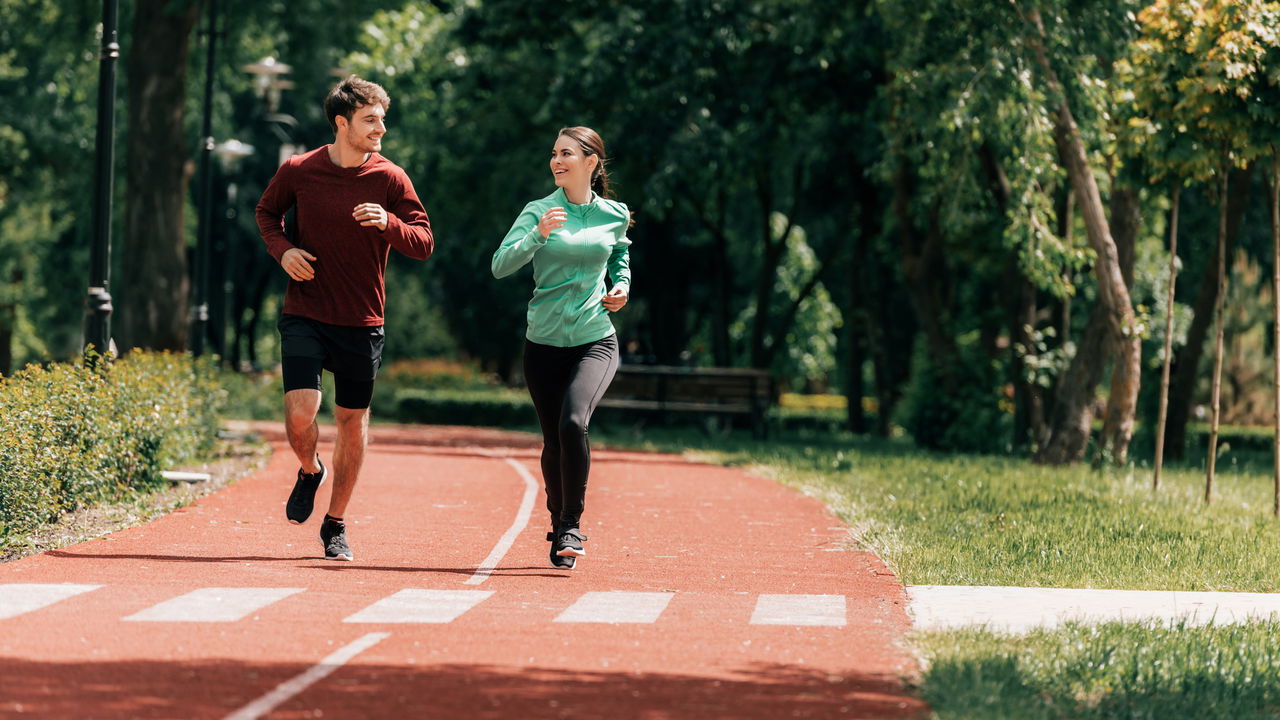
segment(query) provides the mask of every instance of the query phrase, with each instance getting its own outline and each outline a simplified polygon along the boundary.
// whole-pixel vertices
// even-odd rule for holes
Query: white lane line
[[[1237,623],[1280,616],[1280,594],[1264,593],[1158,591],[982,586],[921,586],[906,587],[915,628],[929,630],[981,625],[997,631],[1022,632],[1039,627],[1055,627],[1067,621],[1100,622],[1111,620],[1130,621],[1179,621],[1193,625]]]
[[[403,589],[344,619],[348,623],[449,623],[492,595],[494,591],[468,590]]]
[[[125,621],[168,622],[235,622],[260,609],[305,589],[299,588],[214,588],[199,589],[163,602],[124,618]]]
[[[555,618],[555,622],[588,623],[651,623],[655,622],[671,600],[673,593],[658,593],[613,591],[615,592],[586,592],[572,605]]]
[[[376,632],[367,634],[327,656],[318,664],[301,674],[278,686],[273,690],[228,716],[225,720],[254,720],[270,712],[278,706],[335,671],[355,656],[389,636],[387,632]]]
[[[507,464],[513,467],[525,482],[525,489],[521,503],[514,521],[476,571],[464,584],[477,585],[486,580],[514,543],[518,536],[528,524],[533,508],[538,489],[538,483],[531,473],[521,464],[512,458],[504,458]]]
[[[97,589],[101,585],[67,584],[0,584],[0,620],[22,615],[77,595]]]
[[[778,594],[761,594],[758,599],[749,624],[757,625],[820,626],[844,626],[846,622],[846,598],[842,595]]]

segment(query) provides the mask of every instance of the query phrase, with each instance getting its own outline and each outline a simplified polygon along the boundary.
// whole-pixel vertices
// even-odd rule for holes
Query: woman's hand
[[[616,312],[626,305],[628,300],[628,290],[620,286],[616,286],[602,298],[602,302],[606,309],[612,312]]]
[[[563,207],[552,207],[543,214],[538,224],[537,229],[544,239],[549,238],[550,233],[563,226],[567,219],[567,214]]]

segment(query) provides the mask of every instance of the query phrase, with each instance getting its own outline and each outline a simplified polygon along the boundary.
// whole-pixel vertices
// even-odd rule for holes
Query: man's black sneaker
[[[332,560],[353,561],[353,555],[347,542],[345,534],[345,523],[327,520],[322,525],[320,531],[320,538],[324,546],[325,558]]]
[[[583,543],[587,539],[578,528],[568,528],[558,532],[553,547],[553,554],[562,557],[582,557],[586,555]]]
[[[315,494],[327,476],[327,470],[317,455],[317,462],[321,465],[318,473],[306,473],[300,468],[297,475],[297,479],[286,505],[286,516],[291,523],[300,524],[306,521],[313,511]]]
[[[557,537],[557,533],[553,531],[547,533],[546,539],[553,543],[550,550],[550,560],[553,567],[568,569],[573,569],[576,563],[576,559],[573,555],[564,557],[557,555],[557,548],[555,544]]]

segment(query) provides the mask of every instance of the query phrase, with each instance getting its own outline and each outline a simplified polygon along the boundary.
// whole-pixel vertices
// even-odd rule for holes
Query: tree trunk
[[[730,339],[731,312],[733,305],[730,272],[731,267],[728,240],[724,232],[721,230],[714,233],[714,256],[713,260],[714,296],[712,315],[712,344],[714,361],[718,366],[727,367],[732,364],[732,355]],[[724,215],[726,203],[722,190],[720,196],[720,228],[724,228]]]
[[[912,219],[910,206],[914,191],[913,179],[905,159],[900,158],[893,180],[894,192],[892,207],[897,221],[901,246],[902,273],[915,315],[924,334],[931,361],[946,389],[950,390],[952,371],[958,361],[958,351],[948,330],[946,320],[948,313],[944,298],[947,281],[942,250],[942,237],[937,218],[937,206],[931,209],[929,227],[921,238]]]
[[[775,237],[772,225],[772,217],[775,197],[770,173],[764,168],[757,172],[755,182],[763,248],[761,267],[757,279],[755,305],[755,316],[752,324],[750,354],[752,367],[768,369],[767,332],[772,312],[772,303],[778,268],[787,249],[787,239],[794,226],[794,204],[786,219],[786,225],[781,233]],[[793,192],[793,202],[798,196],[798,192]]]
[[[1104,373],[1108,344],[1108,310],[1100,303],[1096,303],[1084,328],[1075,356],[1057,385],[1047,439],[1037,450],[1036,461],[1048,464],[1062,464],[1079,461],[1086,452],[1091,431],[1091,422],[1095,414],[1093,400],[1095,390]]]
[[[881,209],[875,186],[866,181],[862,169],[858,168],[854,178],[859,211],[859,230],[853,241],[853,250],[847,264],[848,297],[849,303],[845,317],[845,333],[848,350],[846,399],[847,403],[847,427],[851,432],[864,433],[869,429],[862,401],[865,394],[865,384],[863,378],[863,366],[870,350],[874,359],[875,335],[877,331],[871,314],[870,301],[872,290],[868,286],[874,261],[871,249],[872,240],[879,237],[881,230]]]
[[[1043,42],[1044,29],[1038,11],[1032,11],[1029,16],[1040,34],[1029,39],[1050,90],[1049,95],[1057,103],[1054,135],[1080,208],[1090,246],[1096,254],[1094,269],[1098,290],[1098,302],[1091,317],[1098,316],[1105,323],[1107,339],[1112,349],[1126,359],[1140,353],[1140,343],[1129,293],[1121,271],[1118,251],[1112,236],[1098,187],[1089,164],[1083,142],[1056,74],[1049,62]],[[1067,379],[1093,379],[1088,386],[1060,387],[1052,425],[1047,442],[1038,454],[1037,461],[1050,464],[1061,464],[1080,460],[1085,452],[1091,416],[1089,406],[1100,372],[1094,369],[1077,368],[1078,364],[1098,363],[1098,355],[1085,351],[1083,343],[1067,372]],[[1132,388],[1125,388],[1131,395],[1118,399],[1118,408],[1129,424],[1136,409],[1136,382]],[[1098,347],[1099,354],[1106,348]]]
[[[1185,451],[1185,435],[1199,375],[1199,366],[1211,325],[1213,308],[1216,307],[1219,271],[1216,252],[1206,267],[1195,304],[1193,318],[1187,334],[1187,343],[1175,354],[1168,406],[1168,416],[1165,434],[1165,452],[1172,458],[1183,458]],[[1228,216],[1226,256],[1233,257],[1239,229],[1249,194],[1252,177],[1252,168],[1232,172],[1228,194]]]
[[[1141,346],[1140,337],[1134,342],[1123,342],[1117,348],[1114,356],[1110,391],[1102,434],[1103,449],[1118,466],[1125,463],[1134,428],[1137,398],[1141,377]],[[1136,188],[1122,187],[1113,189],[1111,201],[1112,207],[1111,216],[1121,273],[1127,289],[1132,287],[1136,240],[1141,224],[1139,197]]]
[[[1206,462],[1205,502],[1210,503],[1212,499],[1212,491],[1215,472],[1220,415],[1220,395],[1225,323],[1225,300],[1228,281],[1226,244],[1228,207],[1229,166],[1224,164],[1220,174],[1219,197],[1219,223],[1217,243],[1217,258],[1216,262],[1218,271],[1215,311],[1215,327],[1214,360],[1211,395],[1211,423]]]
[[[731,267],[728,238],[726,233],[725,220],[727,203],[724,190],[719,190],[716,198],[715,219],[709,216],[707,210],[696,198],[692,189],[685,184],[683,194],[699,222],[712,237],[713,242],[712,273],[712,305],[711,318],[712,354],[716,365],[726,367],[732,365],[732,349],[729,330],[732,305],[732,286],[730,272]]]
[[[122,352],[137,347],[182,351],[187,344],[189,283],[186,258],[187,249],[183,213],[189,175],[190,140],[184,126],[185,86],[189,41],[200,10],[200,3],[174,3],[169,0],[139,0],[135,5],[131,47],[127,52],[128,90],[127,187],[121,281],[116,287],[121,299],[117,319],[117,341]]]
[[[1169,225],[1169,251],[1170,257],[1166,306],[1165,329],[1158,417],[1155,439],[1153,490],[1159,490],[1164,453],[1165,429],[1167,419],[1168,401],[1172,355],[1173,316],[1177,273],[1177,243],[1181,187],[1182,183],[1179,179],[1174,184],[1172,192]]]

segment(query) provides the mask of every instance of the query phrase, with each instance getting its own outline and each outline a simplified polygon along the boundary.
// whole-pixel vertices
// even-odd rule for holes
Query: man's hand
[[[300,248],[295,247],[288,250],[282,255],[280,263],[282,267],[292,280],[301,282],[313,279],[316,273],[309,262],[318,260],[315,256]]]
[[[387,226],[387,214],[383,207],[375,203],[363,203],[354,207],[353,216],[362,226],[370,226],[377,227],[380,231],[384,231]]]
[[[610,292],[602,297],[602,302],[606,309],[611,312],[617,312],[627,304],[628,296],[628,292],[623,287],[618,286],[613,288]]]

